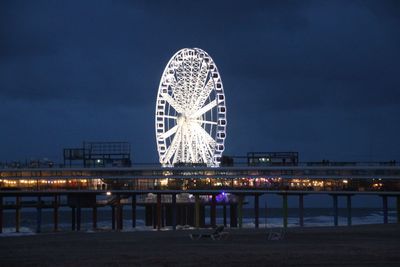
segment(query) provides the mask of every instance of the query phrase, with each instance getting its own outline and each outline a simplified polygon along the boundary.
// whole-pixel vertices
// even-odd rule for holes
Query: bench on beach
[[[282,240],[286,237],[285,236],[286,233],[284,228],[280,228],[278,229],[273,229],[269,230],[267,237],[267,240],[275,241]]]
[[[206,234],[204,233],[194,234],[190,234],[189,237],[193,240],[198,240],[202,238],[210,238],[213,240],[222,240],[220,239],[226,240],[229,235],[229,233],[224,231],[224,226],[218,226],[214,231],[214,232]]]

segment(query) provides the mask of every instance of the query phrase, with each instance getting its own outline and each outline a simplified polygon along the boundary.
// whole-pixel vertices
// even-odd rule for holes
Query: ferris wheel
[[[209,166],[219,166],[224,148],[224,143],[226,136],[226,114],[225,97],[221,78],[217,68],[211,57],[204,51],[198,48],[186,48],[178,51],[170,60],[165,68],[160,81],[157,97],[155,116],[155,126],[157,146],[160,163],[164,166],[173,166],[180,163],[185,164],[203,164]]]

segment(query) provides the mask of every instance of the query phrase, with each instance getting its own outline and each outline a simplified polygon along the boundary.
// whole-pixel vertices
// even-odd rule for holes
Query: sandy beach
[[[345,227],[295,228],[288,229],[284,239],[277,241],[267,241],[267,229],[261,229],[228,229],[230,234],[227,240],[214,241],[210,239],[202,239],[195,242],[189,238],[189,233],[200,232],[195,230],[135,232],[114,232],[46,233],[32,236],[4,237],[0,238],[0,266],[387,266],[400,266],[400,224]]]

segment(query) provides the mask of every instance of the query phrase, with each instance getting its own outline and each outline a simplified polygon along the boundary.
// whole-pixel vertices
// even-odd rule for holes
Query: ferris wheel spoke
[[[160,115],[159,117],[165,118],[172,119],[176,120],[177,118],[177,116],[165,115]]]
[[[212,121],[200,120],[193,120],[191,121],[195,122],[203,124],[203,123],[206,124],[217,125],[217,122]]]
[[[196,91],[200,94],[202,93],[203,89],[206,85],[207,80],[208,68],[207,62],[206,64],[204,60],[201,62],[201,66],[199,72],[198,79],[196,85]]]
[[[204,137],[207,141],[204,143],[206,144],[205,147],[207,153],[206,153],[209,157],[213,158],[212,157],[214,153],[215,144],[216,144],[215,140],[210,137],[208,133],[204,131],[203,134]]]
[[[195,134],[192,130],[190,130],[187,133],[187,137],[186,139],[189,153],[187,155],[187,161],[189,162],[191,157],[192,161],[197,159],[196,145],[197,143],[195,139],[196,135]],[[190,129],[190,128],[191,123],[189,121],[188,127],[189,125],[188,129]]]
[[[215,144],[210,144],[207,146],[208,152],[209,154],[212,159],[215,149]]]
[[[201,88],[202,92],[201,92],[196,100],[195,104],[194,104],[192,109],[197,110],[199,110],[204,104],[210,94],[214,88],[214,86],[213,79],[209,79],[207,83]]]
[[[179,126],[177,125],[176,125],[170,129],[166,132],[164,133],[159,135],[160,138],[165,140],[166,139],[175,133],[176,133],[177,130]]]
[[[199,134],[203,137],[206,142],[206,143],[210,144],[215,143],[215,141],[204,128],[203,129],[200,125],[196,124],[195,128],[198,133]]]
[[[195,154],[193,150],[193,145],[192,134],[189,139],[188,146],[189,152],[188,156],[189,156],[189,154],[192,159],[193,160],[197,159],[196,158]],[[189,162],[189,159],[188,160]]]
[[[201,153],[199,153],[203,161],[203,162],[207,162],[207,158],[206,154],[205,147],[201,145],[202,146],[198,146],[199,152]],[[196,135],[196,137],[198,144],[202,144],[205,143],[205,142],[202,137],[201,135]]]
[[[204,114],[216,106],[217,106],[217,101],[216,99],[212,101],[206,105],[195,112],[191,117],[193,118],[197,118]]]
[[[167,150],[163,159],[164,163],[170,162],[171,157],[174,155],[181,141],[181,127],[178,127],[177,131],[168,149]]]
[[[203,147],[202,145],[203,155],[204,153],[204,158],[208,161],[212,159],[213,151],[211,148],[212,144],[208,143],[207,141],[203,141],[204,145]]]
[[[173,107],[178,113],[182,113],[183,111],[178,103],[178,102],[175,101],[170,95],[166,93],[162,93],[161,95],[165,101],[166,100],[169,104],[169,105]]]

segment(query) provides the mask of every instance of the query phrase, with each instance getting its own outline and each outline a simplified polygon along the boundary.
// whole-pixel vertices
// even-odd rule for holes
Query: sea
[[[36,208],[24,208],[21,210],[20,227],[19,232],[16,234],[15,223],[15,219],[16,215],[14,210],[5,210],[3,214],[3,232],[0,237],[11,236],[32,235],[36,234],[37,221]],[[334,222],[333,212],[333,208],[304,208],[304,227],[316,227],[333,226]],[[352,225],[373,224],[379,224],[383,223],[383,213],[382,208],[352,208]],[[259,228],[283,227],[283,216],[281,208],[259,208]],[[143,207],[137,207],[136,227],[132,228],[131,213],[129,208],[125,206],[123,217],[123,231],[153,231],[154,227],[145,226],[144,218],[145,214]],[[98,208],[97,221],[97,231],[107,231],[112,229],[111,218],[111,207]],[[59,209],[59,221],[58,225],[59,231],[71,231],[71,209],[64,207]],[[81,231],[86,232],[93,232],[92,225],[92,210],[83,208],[81,215]],[[53,211],[44,209],[42,212],[42,223],[41,232],[53,232]],[[243,208],[243,228],[255,228],[254,215],[254,209],[250,208]],[[296,208],[288,208],[288,227],[299,227],[299,210]],[[339,225],[347,225],[347,208],[339,208],[339,215],[338,219]],[[393,208],[388,211],[388,222],[393,223],[397,222],[397,212]],[[218,206],[217,213],[217,225],[223,225],[222,209]],[[177,229],[191,229],[191,227],[184,225],[178,225]],[[206,224],[210,224],[210,217],[205,217]],[[227,222],[229,228],[229,209],[228,209]],[[171,230],[171,227],[165,227],[161,230]],[[209,214],[209,210],[206,210],[206,214]]]

